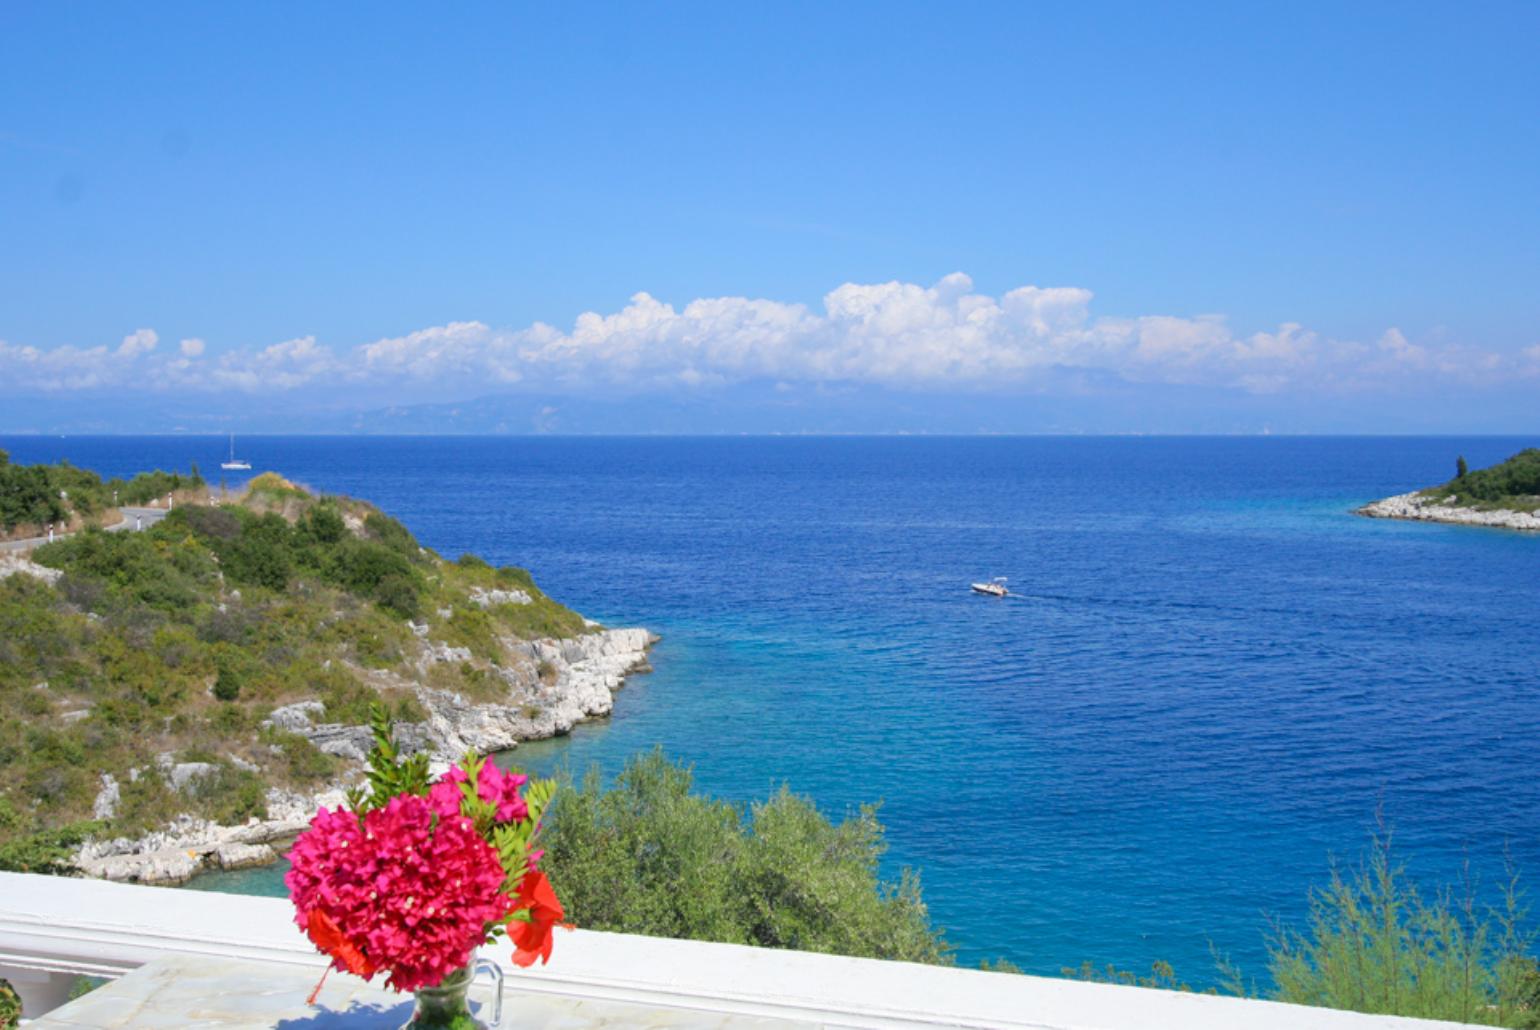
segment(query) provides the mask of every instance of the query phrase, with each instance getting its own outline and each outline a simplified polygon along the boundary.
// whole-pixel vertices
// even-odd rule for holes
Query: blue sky
[[[0,430],[239,426],[278,430],[302,413],[324,427],[349,412],[507,396],[515,430],[586,430],[601,399],[628,413],[603,428],[682,429],[1229,431],[1531,431],[1540,386],[1540,5],[917,5],[59,5],[0,6]]]

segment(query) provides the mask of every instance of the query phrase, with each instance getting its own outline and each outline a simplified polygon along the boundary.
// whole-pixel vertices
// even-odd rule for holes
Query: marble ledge
[[[173,1028],[226,1028],[230,1030],[397,1030],[411,1017],[411,998],[339,973],[330,974],[314,1005],[305,1004],[316,977],[302,968],[282,963],[169,955],[157,959],[27,1024],[34,1030],[169,1030]],[[507,990],[504,995],[502,1025],[527,1030],[595,1030],[626,1027],[641,1030],[811,1030],[816,1024],[788,1020]],[[477,1017],[488,1021],[492,986],[478,981],[471,993]]]

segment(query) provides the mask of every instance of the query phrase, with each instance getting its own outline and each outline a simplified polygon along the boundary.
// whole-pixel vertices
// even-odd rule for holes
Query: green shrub
[[[189,475],[158,470],[137,474],[130,481],[113,480],[107,484],[108,488],[116,491],[119,505],[142,505],[175,492],[203,487],[205,483],[195,467]]]
[[[299,529],[312,543],[323,545],[334,544],[342,540],[347,534],[346,524],[335,504],[328,502],[321,502],[311,509],[299,523]]]
[[[62,875],[72,870],[72,856],[76,847],[98,828],[98,823],[78,822],[63,826],[9,838],[0,832],[0,871],[25,872]]]
[[[223,702],[233,702],[240,696],[242,681],[240,676],[228,663],[220,666],[212,692],[215,698]]]
[[[1091,982],[1190,992],[1194,991],[1190,985],[1178,979],[1172,966],[1162,959],[1152,963],[1150,974],[1143,975],[1111,966],[1098,967],[1088,960],[1078,967],[1061,968],[1061,973],[1065,978]],[[986,962],[982,968],[992,971],[1022,972],[1019,968],[1004,960],[992,965]],[[1218,993],[1211,989],[1206,993]]]
[[[197,632],[199,639],[208,644],[225,644],[237,650],[251,641],[260,623],[260,613],[243,605],[233,603],[218,607],[209,607],[198,621]]]
[[[327,638],[350,649],[353,657],[359,664],[371,668],[387,668],[400,663],[405,655],[409,632],[393,614],[368,606],[357,606],[328,628]]]
[[[382,579],[374,592],[374,598],[380,607],[404,619],[414,619],[421,614],[420,590],[415,580],[409,576],[393,575]]]
[[[419,545],[416,539],[404,525],[397,520],[381,513],[372,511],[366,515],[364,522],[365,531],[371,539],[411,560],[416,560],[419,555]]]
[[[280,592],[286,587],[292,574],[294,558],[290,526],[280,516],[269,513],[247,521],[240,535],[221,549],[222,566],[228,579],[238,584],[253,585]]]
[[[234,511],[228,508],[199,505],[185,505],[172,511],[161,524],[168,526],[184,526],[197,536],[216,541],[230,541],[236,539],[242,531],[242,521]]]
[[[493,571],[491,566],[484,560],[472,553],[466,552],[457,559],[456,564],[459,568],[476,573],[485,573],[490,575]]]
[[[141,771],[136,778],[119,778],[120,799],[116,813],[111,821],[112,830],[115,835],[135,835],[162,827],[188,807],[183,799],[171,789],[157,769],[152,767]]]
[[[286,769],[290,778],[301,783],[309,784],[328,780],[336,773],[338,762],[337,758],[320,750],[307,738],[298,734],[270,729],[266,729],[261,736],[262,742],[281,748]]]
[[[215,822],[226,825],[238,825],[253,817],[265,818],[267,814],[266,797],[266,785],[259,774],[219,761],[211,773],[192,780],[184,790],[184,796],[191,802],[190,807],[196,813]]]
[[[1505,1026],[1540,1027],[1540,971],[1530,953],[1535,939],[1524,927],[1527,914],[1515,881],[1508,883],[1499,909],[1482,909],[1469,892],[1460,897],[1447,889],[1425,898],[1392,856],[1388,834],[1375,836],[1367,861],[1348,874],[1334,867],[1328,887],[1312,893],[1309,926],[1305,932],[1280,927],[1271,945],[1270,967],[1279,1001],[1367,1012]]]
[[[79,642],[82,630],[81,620],[65,611],[60,598],[44,584],[28,576],[13,576],[0,580],[0,686],[30,686],[63,664]]]
[[[97,474],[88,470],[77,468],[66,460],[47,468],[51,488],[66,502],[67,506],[80,515],[87,516],[98,514],[106,507],[111,495]]]
[[[325,706],[324,716],[326,721],[351,725],[368,725],[370,717],[372,704],[378,700],[378,693],[361,683],[351,673],[335,666],[323,671],[314,681],[315,693]]]
[[[528,591],[538,590],[530,573],[526,569],[514,566],[501,566],[496,571],[496,579],[498,584],[506,588],[522,588]]]
[[[748,809],[691,794],[691,772],[655,751],[630,761],[610,791],[595,770],[577,787],[567,778],[558,791],[544,862],[573,922],[586,928],[933,963],[951,962],[950,949],[930,924],[917,879],[907,872],[896,882],[883,882],[877,874],[883,831],[870,808],[835,826],[805,800],[785,791]]]
[[[256,499],[281,503],[292,500],[308,500],[310,496],[306,491],[275,473],[265,472],[255,477],[247,483],[246,489],[248,496]]]
[[[506,631],[522,639],[549,638],[570,638],[587,632],[589,628],[581,615],[549,599],[538,591],[533,590],[533,603],[525,605],[509,604],[496,606],[491,611],[499,625]]]
[[[18,1026],[22,1015],[22,1008],[20,998],[13,986],[6,980],[0,978],[0,1030],[9,1030]]]
[[[1528,448],[1497,465],[1474,471],[1467,471],[1440,487],[1428,492],[1436,496],[1457,495],[1464,500],[1490,502],[1517,497],[1534,497],[1540,494],[1540,448]],[[1464,466],[1463,457],[1458,464]]]
[[[111,533],[94,528],[37,549],[33,556],[40,563],[63,571],[74,580],[96,580],[96,587],[78,586],[71,590],[103,591],[118,606],[142,604],[166,612],[182,612],[195,606],[200,593],[212,583],[217,572],[209,552],[194,541],[175,539],[165,532]]]
[[[357,595],[374,601],[402,618],[414,618],[419,612],[420,582],[416,570],[402,554],[379,542],[349,539],[332,548],[326,567],[326,575],[330,581]]]
[[[461,662],[456,666],[438,665],[431,671],[429,682],[433,687],[458,693],[473,701],[485,702],[507,699],[509,691],[508,684],[499,676],[490,670],[471,662]]]
[[[210,719],[210,726],[215,732],[224,737],[235,737],[249,733],[255,728],[258,722],[254,715],[242,706],[231,703],[222,705],[215,709]]]
[[[7,463],[0,467],[0,527],[9,532],[19,526],[37,527],[62,522],[67,516],[67,509],[45,466],[20,466]]]
[[[439,637],[452,646],[468,648],[473,655],[488,661],[499,661],[502,656],[502,648],[497,638],[496,627],[492,618],[485,610],[467,605],[454,605],[449,618],[437,628]]]

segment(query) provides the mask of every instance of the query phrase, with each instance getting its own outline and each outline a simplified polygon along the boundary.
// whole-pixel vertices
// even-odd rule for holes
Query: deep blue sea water
[[[644,625],[662,634],[651,675],[632,680],[609,720],[519,752],[537,770],[563,761],[615,770],[626,756],[658,744],[693,764],[702,790],[742,800],[764,796],[785,780],[833,814],[881,798],[891,868],[919,867],[932,912],[967,962],[1000,955],[1040,973],[1090,960],[1143,970],[1160,958],[1197,983],[1211,980],[1210,942],[1261,979],[1269,916],[1301,920],[1309,886],[1325,881],[1330,855],[1356,860],[1382,810],[1402,854],[1425,884],[1457,880],[1465,863],[1489,885],[1501,878],[1505,849],[1532,882],[1540,873],[1540,535],[1354,518],[1353,505],[1448,478],[1458,453],[1478,467],[1501,459],[1534,440],[1371,438],[247,438],[239,446],[258,468],[379,503],[438,551],[528,566],[551,595],[611,625]],[[0,439],[19,462],[66,458],[109,475],[196,462],[217,471],[222,438]],[[969,580],[1007,575],[1016,597],[995,601],[969,594]],[[274,882],[269,871],[214,885],[256,891]]]

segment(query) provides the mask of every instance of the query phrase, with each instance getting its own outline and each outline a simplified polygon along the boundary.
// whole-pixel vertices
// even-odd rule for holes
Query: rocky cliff
[[[595,630],[574,638],[510,642],[515,661],[495,667],[508,692],[496,701],[473,701],[457,693],[418,685],[411,687],[428,717],[421,722],[397,724],[397,739],[410,750],[427,750],[436,767],[444,767],[471,752],[487,755],[515,748],[520,742],[563,734],[585,719],[608,715],[627,675],[648,669],[648,651],[657,638],[643,629]],[[343,802],[343,787],[359,780],[371,739],[368,726],[320,722],[326,706],[318,701],[301,701],[275,709],[266,721],[270,727],[303,736],[322,751],[347,761],[347,772],[337,783],[311,795],[272,787],[267,795],[267,817],[231,827],[183,814],[162,830],[139,837],[86,842],[75,855],[75,865],[83,875],[118,881],[177,885],[206,870],[240,868],[276,862],[284,845],[303,830],[319,806],[335,807]],[[161,774],[173,785],[184,785],[207,773],[200,763],[173,763],[169,755],[158,756]],[[97,798],[97,817],[109,819],[120,787],[106,775]],[[422,671],[437,663],[469,660],[458,648],[424,648]]]

